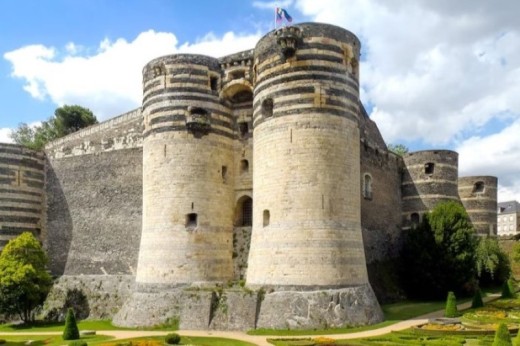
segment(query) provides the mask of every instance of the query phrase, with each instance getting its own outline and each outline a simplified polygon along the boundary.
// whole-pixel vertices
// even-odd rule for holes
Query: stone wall
[[[361,168],[360,185],[362,190],[361,197],[361,221],[363,229],[363,238],[367,263],[375,261],[382,261],[390,258],[394,258],[399,254],[401,243],[401,182],[402,158],[386,150],[372,147],[365,142],[361,144]]]
[[[49,143],[45,147],[45,153],[49,159],[57,159],[65,157],[79,156],[87,154],[94,154],[125,149],[129,149],[142,147],[142,120],[141,109],[139,108],[106,121],[78,131],[65,137],[61,138]]]
[[[44,238],[45,234],[44,220],[42,219],[44,204],[44,157],[43,153],[27,149],[18,145],[6,144],[0,144],[0,252],[10,239],[11,239],[26,231],[32,232],[35,236]]]
[[[134,282],[134,276],[128,275],[88,275],[72,276],[64,275],[56,280],[44,304],[43,313],[45,319],[50,320],[64,320],[67,308],[72,307],[78,319],[90,319],[94,320],[103,319],[111,319],[121,307],[123,303],[129,296],[132,290]]]
[[[47,199],[46,212],[47,236],[44,240],[50,259],[50,269],[54,275],[119,274],[134,274],[137,263],[142,217],[142,168],[141,125],[140,113],[136,111],[81,131],[49,144],[46,148],[47,153],[46,172],[47,180],[45,188]]]

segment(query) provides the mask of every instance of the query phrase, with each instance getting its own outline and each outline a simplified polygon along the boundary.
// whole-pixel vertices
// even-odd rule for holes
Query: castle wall
[[[363,231],[363,239],[367,264],[376,261],[382,261],[398,256],[401,244],[401,224],[402,220],[401,209],[401,173],[403,164],[401,157],[382,149],[371,147],[366,142],[361,144],[361,173],[360,177],[361,195],[361,223]]]
[[[143,188],[143,225],[136,281],[140,288],[183,285],[198,282],[220,282],[229,280],[233,278],[232,247],[234,200],[234,159],[233,154],[234,122],[229,108],[220,102],[218,92],[220,77],[220,67],[217,59],[195,55],[172,55],[152,60],[143,70],[144,94],[143,98],[144,134],[143,169],[145,178]]]
[[[404,228],[409,228],[421,220],[423,214],[433,209],[439,202],[451,200],[459,201],[458,190],[458,153],[447,150],[428,150],[405,154],[403,158],[405,166],[402,179],[402,208],[403,224]]]
[[[36,237],[45,236],[44,223],[42,219],[44,204],[44,154],[17,145],[5,144],[0,145],[0,251],[7,243],[11,239],[26,231],[32,232]]]
[[[497,190],[498,178],[491,176],[469,176],[458,178],[458,190],[460,198],[468,214],[477,234],[495,236],[497,235]]]
[[[303,287],[309,289],[320,287],[340,287],[368,283],[360,223],[359,151],[358,106],[359,100],[356,62],[359,57],[359,40],[348,31],[332,26],[308,24],[301,24],[296,27],[284,28],[270,33],[260,40],[255,49],[256,82],[254,96],[254,149],[255,169],[253,175],[253,230],[246,283],[250,286]],[[291,46],[291,40],[296,41],[296,50],[294,55],[284,49]]]
[[[45,190],[47,198],[46,211],[47,236],[44,242],[50,258],[50,269],[54,275],[121,274],[134,274],[136,268],[142,216],[142,153],[141,142],[142,125],[139,109],[101,124],[95,125],[47,145],[46,180]]]

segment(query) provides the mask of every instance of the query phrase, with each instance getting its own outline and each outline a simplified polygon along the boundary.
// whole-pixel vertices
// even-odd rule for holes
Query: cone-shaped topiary
[[[494,341],[493,342],[492,346],[512,346],[510,334],[506,324],[502,323],[500,323],[495,333]]]
[[[73,308],[69,308],[67,312],[65,323],[65,327],[63,333],[63,340],[76,340],[80,338],[79,331],[74,314]]]
[[[478,288],[477,288],[473,297],[472,302],[471,308],[476,308],[483,307],[484,305],[482,298],[481,290]]]
[[[165,343],[169,345],[176,345],[180,344],[181,338],[178,334],[174,333],[170,333],[165,336]]]
[[[456,298],[454,293],[450,291],[448,294],[446,303],[445,316],[451,318],[456,317],[458,316],[458,312],[456,302]]]
[[[514,298],[513,289],[512,291],[512,286],[509,280],[505,280],[502,286],[502,289],[501,298],[510,299],[510,298]]]

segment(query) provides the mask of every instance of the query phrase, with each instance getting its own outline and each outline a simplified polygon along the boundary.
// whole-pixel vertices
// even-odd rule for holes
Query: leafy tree
[[[458,315],[457,305],[456,301],[456,297],[454,293],[455,292],[448,292],[448,293],[445,310],[445,317],[452,318],[457,317]]]
[[[511,274],[511,267],[508,255],[502,250],[496,238],[488,238],[490,237],[480,239],[477,249],[476,265],[477,275],[481,285],[485,285],[498,284],[508,279]]]
[[[511,253],[511,257],[514,263],[520,264],[520,242],[516,242],[512,247]]]
[[[66,318],[65,321],[65,327],[62,336],[63,340],[76,340],[80,338],[79,330],[76,321],[73,309],[69,308],[67,312]]]
[[[405,145],[399,144],[388,144],[388,150],[392,152],[397,155],[402,156],[410,151],[409,150]]]
[[[402,261],[402,277],[404,286],[408,296],[416,298],[441,298],[444,292],[451,291],[466,293],[470,290],[475,278],[476,272],[475,263],[478,240],[475,235],[467,214],[462,205],[456,202],[451,201],[438,204],[431,212],[424,215],[422,223],[415,229],[408,231],[404,243],[401,255]]]
[[[510,334],[506,324],[504,323],[500,323],[497,328],[492,346],[512,346]]]
[[[53,117],[49,118],[47,121],[43,121],[39,126],[32,127],[24,123],[19,124],[18,128],[11,133],[11,137],[15,143],[22,145],[31,149],[38,150],[42,149],[48,142],[65,136],[81,129],[97,123],[97,119],[89,109],[76,105],[66,105],[56,109]]]
[[[45,267],[47,263],[47,257],[42,248],[38,240],[29,232],[25,232],[7,244],[0,255],[0,313],[11,315],[17,314],[25,322],[30,322],[34,320],[33,310],[42,304],[50,291],[52,280]]]

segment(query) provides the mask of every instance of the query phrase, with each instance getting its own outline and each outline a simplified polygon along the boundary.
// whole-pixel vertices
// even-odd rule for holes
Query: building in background
[[[508,201],[504,202],[497,203],[497,217],[498,235],[512,235],[520,233],[520,226],[519,222],[520,214],[520,203],[516,201]]]

